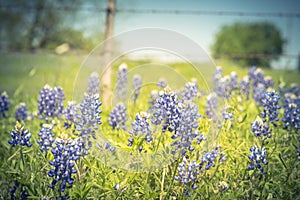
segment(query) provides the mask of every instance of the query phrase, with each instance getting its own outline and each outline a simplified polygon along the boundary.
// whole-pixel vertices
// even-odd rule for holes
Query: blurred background
[[[185,35],[201,45],[215,60],[224,59],[232,61],[236,64],[243,66],[257,65],[263,67],[278,69],[300,70],[300,36],[300,2],[291,0],[262,0],[243,1],[233,0],[224,1],[184,0],[165,1],[157,0],[148,1],[138,0],[111,1],[114,5],[115,9],[113,22],[108,25],[112,26],[113,32],[110,36],[134,29],[146,27],[157,27],[173,30]],[[0,0],[0,47],[2,55],[14,52],[35,53],[39,51],[61,54],[70,51],[84,53],[90,52],[93,48],[107,37],[104,31],[108,28],[106,17],[109,11],[108,6],[108,0],[89,0],[85,1],[77,0],[35,0],[31,1],[21,0],[10,1],[6,0]],[[116,41],[114,47],[121,51],[123,41]],[[162,61],[174,61],[166,55],[160,55]],[[192,48],[189,53],[191,58],[197,59],[198,55],[194,55]],[[151,57],[148,51],[148,55],[139,54],[138,58]]]
[[[224,1],[214,0],[210,1],[198,0],[175,0],[171,1],[163,0],[63,0],[16,0],[12,1],[0,0],[0,91],[6,90],[10,95],[26,97],[31,100],[32,95],[37,95],[44,84],[57,85],[64,87],[67,98],[71,97],[76,79],[83,63],[92,50],[96,48],[94,60],[89,56],[88,63],[92,63],[96,68],[102,59],[106,64],[112,52],[122,54],[133,41],[124,39],[114,40],[110,46],[101,46],[102,42],[109,38],[137,29],[151,27],[166,29],[177,32],[189,38],[203,48],[207,55],[199,53],[199,49],[191,48],[186,48],[185,53],[191,61],[201,63],[204,59],[211,58],[215,65],[223,65],[225,75],[233,71],[237,71],[241,77],[247,74],[249,67],[254,66],[264,68],[266,74],[272,76],[276,84],[284,81],[288,83],[299,83],[300,59],[300,1],[286,0],[256,0],[246,1],[230,0]],[[141,51],[128,54],[112,65],[115,72],[120,63],[126,62],[130,68],[153,61],[173,67],[181,73],[186,72],[192,77],[194,73],[189,73],[187,65],[182,64],[183,60],[171,54],[152,51]],[[115,74],[109,75],[113,82]]]

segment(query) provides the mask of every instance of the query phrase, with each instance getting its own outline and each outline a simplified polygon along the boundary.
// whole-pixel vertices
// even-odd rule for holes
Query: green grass
[[[109,160],[113,165],[114,157],[126,161],[122,166],[127,166],[125,154],[115,154],[103,153],[101,159],[93,154],[76,162],[78,172],[74,174],[75,182],[72,188],[68,189],[66,193],[73,199],[294,199],[299,198],[300,174],[297,153],[299,132],[282,130],[283,123],[278,121],[278,128],[273,127],[272,138],[264,141],[254,137],[250,130],[251,124],[262,110],[252,99],[246,101],[244,96],[235,95],[229,100],[225,102],[232,107],[235,120],[218,126],[205,117],[205,110],[206,96],[202,96],[196,102],[203,117],[199,119],[199,131],[208,137],[208,141],[201,144],[190,155],[191,159],[200,159],[205,150],[211,151],[217,144],[222,146],[221,151],[226,154],[227,161],[223,164],[217,162],[215,167],[198,175],[198,187],[195,191],[190,188],[190,184],[185,185],[173,180],[180,158],[169,165],[153,171],[140,173],[119,169],[117,161],[115,167],[105,166],[102,162]],[[17,179],[26,189],[32,199],[38,199],[43,196],[53,198],[59,194],[49,189],[48,185],[53,179],[46,174],[51,168],[49,162],[53,157],[50,153],[46,156],[40,155],[39,147],[36,141],[40,127],[45,122],[37,118],[23,123],[32,133],[33,148],[23,148],[25,163],[24,165],[21,158],[21,149],[17,147],[12,147],[6,142],[10,137],[9,133],[15,126],[14,111],[19,102],[26,102],[30,111],[36,112],[39,92],[45,84],[63,87],[66,95],[66,102],[73,99],[74,93],[79,94],[85,90],[87,78],[90,71],[98,67],[99,57],[92,57],[84,64],[85,55],[78,55],[72,54],[59,56],[52,54],[39,53],[35,54],[15,54],[0,54],[0,92],[7,91],[11,101],[11,106],[6,119],[0,118],[0,156],[2,160],[0,164],[0,199],[8,199],[8,188],[13,187],[13,181]],[[200,87],[205,90],[209,90],[210,82],[207,86],[205,80],[210,80],[213,70],[212,64],[199,64],[198,70],[186,63],[175,63],[168,66],[154,63],[150,64],[146,61],[129,61],[123,58],[113,63],[113,83],[115,83],[117,69],[120,63],[127,62],[129,69],[129,82],[128,91],[131,87],[131,80],[134,74],[138,73],[142,75],[144,84],[137,105],[128,100],[129,119],[127,126],[130,131],[136,112],[148,110],[149,92],[153,89],[157,89],[155,85],[159,78],[163,77],[170,83],[174,89],[182,89],[185,82],[194,77],[198,79]],[[103,124],[100,126],[101,134],[114,145],[128,153],[132,151],[127,145],[128,133],[124,131],[111,130],[107,122],[110,109],[102,107],[104,111],[101,115]],[[268,167],[266,167],[267,174],[261,178],[258,171],[247,171],[249,148],[254,145],[267,147],[268,153]],[[265,75],[270,75],[278,86],[280,78],[288,83],[296,82],[300,85],[299,72],[265,70]],[[171,133],[167,131],[160,140],[156,140],[145,148],[150,152],[155,151],[156,145],[160,144],[159,148],[168,149],[171,142]],[[76,131],[72,129],[67,130],[63,129],[63,120],[54,119],[51,123],[55,124],[53,131],[56,137],[61,137],[65,134],[73,138]],[[222,64],[225,75],[235,70],[241,78],[248,73],[247,68],[240,68],[227,61],[217,61],[218,66]],[[191,194],[190,198],[183,195],[184,189],[190,189]],[[224,191],[220,189],[220,184],[227,184],[229,188]],[[161,134],[159,125],[154,133],[159,138]],[[113,186],[117,183],[121,186],[116,191]],[[279,117],[283,118],[283,108],[279,113]],[[101,75],[101,65],[99,71]],[[160,162],[158,157],[156,162]]]

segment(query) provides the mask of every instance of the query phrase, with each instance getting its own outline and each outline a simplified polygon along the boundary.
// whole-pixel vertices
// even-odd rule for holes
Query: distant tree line
[[[95,41],[90,37],[85,36],[83,32],[73,27],[76,22],[76,16],[78,12],[79,5],[86,3],[85,1],[75,0],[34,0],[30,1],[26,0],[18,0],[14,1],[0,0],[0,48],[10,50],[21,50],[26,51],[38,49],[53,49],[57,46],[63,43],[68,43],[72,49],[85,49],[89,50],[94,47]],[[57,8],[64,8],[64,6],[72,7],[74,4],[74,9],[70,12],[62,12],[65,10]]]
[[[222,27],[215,37],[215,40],[212,46],[212,50],[214,58],[220,58],[225,57],[230,59],[236,63],[245,66],[252,66],[254,65],[262,67],[270,67],[271,60],[277,60],[282,53],[284,41],[282,37],[281,33],[277,27],[273,24],[268,22],[260,22],[242,23],[238,22],[231,25],[226,25]]]

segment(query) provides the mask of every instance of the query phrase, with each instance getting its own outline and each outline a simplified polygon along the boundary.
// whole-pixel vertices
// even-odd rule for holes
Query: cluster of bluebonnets
[[[178,165],[176,174],[174,178],[177,182],[185,186],[184,195],[191,196],[191,189],[197,189],[197,184],[200,180],[200,176],[218,164],[224,163],[226,159],[221,146],[212,147],[197,158],[193,156],[194,150],[200,147],[207,138],[206,132],[202,132],[198,120],[205,118],[221,126],[220,120],[234,122],[235,118],[232,107],[226,105],[221,108],[219,101],[229,100],[235,94],[240,94],[244,100],[254,99],[261,112],[249,126],[250,131],[260,142],[250,147],[249,162],[248,170],[257,170],[262,176],[268,172],[264,166],[268,166],[268,150],[265,142],[274,136],[274,128],[276,128],[280,119],[284,129],[297,132],[300,127],[300,106],[299,87],[280,85],[277,92],[274,88],[274,83],[270,77],[265,77],[262,70],[254,67],[249,70],[249,75],[239,80],[237,73],[233,72],[228,76],[224,76],[221,66],[216,68],[213,78],[213,91],[206,95],[206,102],[204,114],[200,114],[197,100],[201,98],[201,92],[198,86],[197,80],[193,79],[185,84],[184,90],[179,91],[171,90],[164,78],[158,81],[157,86],[160,91],[154,90],[150,93],[149,107],[147,111],[138,112],[131,124],[131,128],[127,128],[128,120],[128,109],[125,103],[127,98],[128,72],[126,64],[122,64],[119,68],[116,84],[116,102],[110,113],[107,121],[112,130],[121,130],[128,133],[127,144],[133,152],[141,153],[145,152],[145,145],[149,145],[159,138],[156,133],[158,129],[161,135],[168,134],[172,149],[171,153],[178,156]],[[47,175],[53,179],[48,186],[61,194],[57,198],[63,199],[69,197],[64,192],[73,185],[77,171],[76,163],[81,159],[89,155],[89,150],[93,145],[93,141],[96,137],[96,133],[102,123],[100,93],[100,82],[98,73],[92,73],[89,78],[87,92],[79,104],[70,100],[64,108],[65,95],[62,88],[45,85],[39,94],[38,105],[38,116],[44,123],[41,127],[36,141],[40,149],[39,155],[47,157],[50,152],[53,159],[48,163],[52,166]],[[32,147],[31,133],[22,126],[19,122],[24,122],[31,116],[25,103],[20,103],[15,112],[15,117],[18,122],[11,132],[11,139],[7,142],[13,147],[19,146],[26,148]],[[132,100],[136,104],[142,88],[142,79],[141,75],[134,75],[132,85],[133,89]],[[8,95],[3,91],[0,100],[0,115],[5,118],[10,105]],[[53,124],[54,119],[64,121],[64,130],[61,134],[54,131],[55,123]],[[103,147],[110,152],[114,152],[119,148],[107,141]],[[10,193],[12,199],[17,199],[15,193],[20,183],[16,181]],[[22,185],[20,199],[27,199],[28,195]],[[71,137],[62,133],[71,129],[77,133]],[[225,183],[220,184],[221,190],[227,190],[229,186]],[[283,118],[279,119],[279,111],[283,107]],[[296,152],[300,158],[300,143]]]

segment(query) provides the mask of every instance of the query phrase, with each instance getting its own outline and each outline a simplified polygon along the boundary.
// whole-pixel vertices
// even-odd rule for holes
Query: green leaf
[[[285,162],[282,157],[281,153],[279,153],[278,157],[281,162],[285,168],[286,170],[287,168],[287,166]]]

